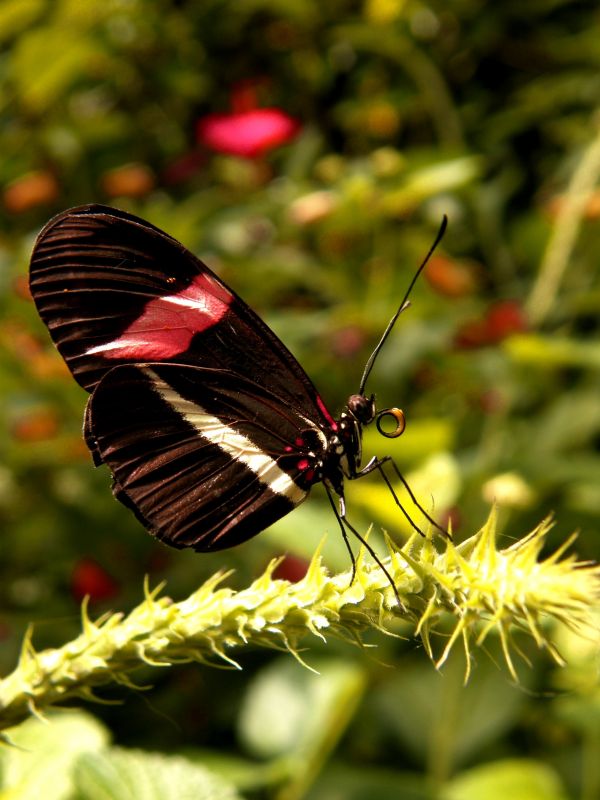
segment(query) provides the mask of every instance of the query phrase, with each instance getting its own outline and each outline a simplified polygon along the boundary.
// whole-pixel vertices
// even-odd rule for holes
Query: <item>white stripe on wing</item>
[[[182,397],[152,370],[146,367],[142,369],[150,378],[156,391],[189,423],[206,439],[217,446],[234,459],[244,464],[257,476],[258,480],[276,494],[283,495],[295,505],[299,504],[305,499],[307,492],[300,488],[287,473],[280,469],[276,462],[248,438],[226,425],[220,420],[198,405]]]

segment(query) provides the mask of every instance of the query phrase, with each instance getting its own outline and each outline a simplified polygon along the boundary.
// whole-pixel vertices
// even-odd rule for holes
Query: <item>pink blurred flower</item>
[[[252,159],[258,158],[268,151],[289,141],[297,135],[300,126],[296,120],[277,108],[257,108],[229,113],[208,115],[199,121],[197,127],[197,137],[202,144],[215,151]]]

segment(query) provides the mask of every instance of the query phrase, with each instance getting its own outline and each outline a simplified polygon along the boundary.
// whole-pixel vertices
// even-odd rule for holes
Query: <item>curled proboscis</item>
[[[387,438],[397,438],[404,432],[406,425],[405,415],[401,409],[395,407],[382,410],[377,414],[376,421],[376,425],[378,432]],[[392,430],[385,430],[381,424],[387,422],[386,417],[391,417],[395,423],[395,428]]]

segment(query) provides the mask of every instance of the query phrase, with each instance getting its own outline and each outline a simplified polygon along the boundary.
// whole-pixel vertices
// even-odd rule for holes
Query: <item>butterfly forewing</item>
[[[38,237],[31,259],[30,286],[39,312],[77,381],[90,392],[109,370],[121,364],[165,362],[230,370],[241,375],[252,375],[267,382],[276,396],[328,427],[334,423],[309,379],[294,357],[259,317],[201,261],[168,235],[143,220],[115,209],[93,205],[69,210],[50,221]]]

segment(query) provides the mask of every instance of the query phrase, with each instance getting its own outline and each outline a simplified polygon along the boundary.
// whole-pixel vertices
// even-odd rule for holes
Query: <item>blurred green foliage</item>
[[[290,553],[290,571],[329,533],[326,554],[332,569],[348,563],[333,519],[318,490],[305,506],[244,547],[210,557],[169,551],[151,540],[129,513],[111,498],[107,473],[93,469],[79,432],[85,396],[68,375],[26,293],[27,264],[33,239],[48,217],[69,206],[98,201],[123,207],[167,230],[204,259],[269,322],[305,367],[334,411],[357,389],[363,365],[447,212],[450,230],[373,372],[369,386],[382,406],[402,405],[408,418],[407,434],[392,443],[368,432],[366,453],[393,453],[422,498],[451,517],[458,537],[472,533],[485,519],[490,500],[499,499],[504,535],[517,538],[552,510],[559,520],[557,541],[579,528],[579,555],[596,559],[600,499],[600,365],[598,268],[600,197],[600,48],[596,5],[568,0],[487,4],[477,0],[335,0],[320,4],[312,0],[103,0],[4,0],[0,5],[0,467],[0,661],[4,672],[12,668],[26,624],[35,620],[37,646],[64,641],[77,630],[79,597],[91,591],[95,611],[134,604],[145,572],[179,597],[223,565],[242,586],[276,553]],[[595,751],[600,740],[600,694],[593,680],[594,648],[557,677],[544,662],[522,667],[531,695],[510,685],[483,658],[466,689],[449,666],[440,677],[408,641],[377,641],[376,660],[336,643],[323,652],[323,689],[309,689],[300,666],[249,653],[242,674],[183,668],[152,691],[101,712],[118,744],[187,754],[223,774],[250,796],[297,797],[323,798],[536,797],[598,797],[600,777]],[[210,152],[197,141],[196,126],[210,112],[228,113],[242,96],[285,111],[301,123],[298,137],[256,160]],[[363,530],[372,522],[402,539],[405,529],[374,479],[348,489],[352,518]],[[293,704],[311,703],[320,733],[306,720],[289,730]],[[268,720],[274,709],[283,719],[280,731]],[[271,739],[260,740],[260,725],[268,725]]]

